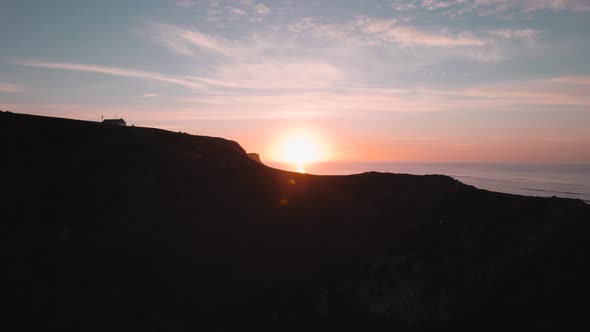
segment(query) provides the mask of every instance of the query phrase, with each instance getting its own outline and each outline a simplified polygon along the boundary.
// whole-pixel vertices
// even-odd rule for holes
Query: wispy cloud
[[[427,0],[422,0],[420,3],[421,7],[425,8],[429,10],[434,10],[438,9],[447,8],[454,5],[458,3],[460,3],[460,1],[455,1]]]
[[[363,31],[369,33],[378,33],[386,30],[390,28],[395,24],[396,24],[398,20],[393,18],[387,19],[377,18],[373,18],[366,16],[358,16],[355,21],[355,24]]]
[[[143,98],[150,98],[162,96],[165,94],[155,93],[145,93],[140,96]]]
[[[492,1],[475,1],[479,4],[474,8],[480,8],[483,10],[490,9],[492,13],[510,11],[508,10],[520,9],[526,12],[531,12],[543,10],[560,11],[572,11],[576,12],[581,11],[590,11],[590,3],[586,0],[494,0]]]
[[[269,7],[262,3],[258,3],[254,8],[257,14],[262,15],[267,15],[271,13],[271,9]]]
[[[442,47],[471,46],[483,46],[486,42],[483,40],[476,37],[471,32],[463,32],[453,35],[441,32],[429,31],[419,29],[415,27],[407,26],[396,26],[382,32],[380,36],[383,40],[391,41],[399,44],[411,46]]]
[[[22,91],[22,89],[18,86],[14,84],[2,82],[0,82],[0,93],[18,93]]]
[[[508,106],[525,105],[564,105],[590,107],[590,97],[587,93],[590,89],[590,76],[579,76],[575,77],[560,77],[529,81],[500,83],[492,85],[483,85],[458,92],[459,95],[467,97],[479,98],[483,100],[496,101]]]
[[[308,29],[311,29],[317,27],[319,23],[317,19],[312,17],[304,17],[306,18],[297,19],[292,21],[288,23],[287,28],[289,31],[298,33]]]
[[[245,10],[231,6],[226,6],[225,8],[232,14],[236,16],[245,16],[249,14],[245,11]]]
[[[201,88],[204,86],[201,82],[197,82],[198,78],[190,78],[163,74],[155,72],[106,66],[83,64],[54,62],[32,61],[21,61],[15,63],[18,65],[31,67],[66,70],[98,73],[101,74],[115,76],[127,77],[157,81],[184,86],[192,88]]]
[[[209,77],[179,76],[169,75],[148,71],[106,66],[83,64],[34,61],[22,61],[15,63],[22,66],[96,73],[100,74],[150,80],[185,86],[204,92],[210,92],[220,88],[247,89],[251,90],[260,89],[282,90],[297,89],[310,89],[331,87],[336,82],[342,79],[345,75],[337,68],[324,62],[288,62],[236,63],[229,63],[215,68],[215,76]],[[6,85],[6,92],[15,92],[12,85]],[[146,94],[142,97],[154,97],[160,94]],[[286,81],[285,77],[290,77]]]
[[[194,55],[197,49],[225,55],[231,54],[233,46],[231,42],[223,38],[215,38],[197,31],[185,29],[173,25],[165,24],[153,24],[143,31],[150,39],[159,44],[178,54],[185,55]]]
[[[265,3],[259,2],[252,0],[179,0],[175,2],[178,7],[188,8],[197,7],[201,10],[206,11],[207,15],[207,21],[213,23],[218,27],[226,27],[226,24],[232,21],[238,21],[244,18],[248,19],[251,22],[261,22],[264,17],[271,15],[273,11],[270,6]]]
[[[576,85],[588,85],[589,90],[590,88],[590,76],[562,76],[564,77],[559,77],[551,79],[546,80],[546,82],[554,83],[558,83]]]
[[[453,33],[443,30],[438,31],[434,30],[429,30],[409,25],[401,24],[395,19],[377,19],[364,16],[360,16],[353,20],[345,23],[337,24],[322,24],[317,21],[310,18],[306,18],[292,22],[288,25],[289,31],[298,32],[309,30],[315,37],[323,37],[342,40],[356,46],[373,46],[385,43],[391,43],[404,46],[437,47],[480,46],[485,44],[486,40],[479,38],[470,32],[461,32]]]
[[[257,34],[250,35],[237,41],[207,35],[195,30],[191,30],[172,25],[154,24],[146,35],[153,39],[162,46],[176,53],[188,55],[200,55],[213,52],[225,56],[216,59],[216,63],[209,67],[210,76],[203,78],[197,78],[199,82],[221,87],[255,89],[307,89],[327,87],[344,78],[345,72],[328,62],[305,57],[294,59],[293,55],[302,50],[298,44],[290,44],[279,39]]]
[[[394,10],[399,11],[406,11],[420,9],[425,9],[431,11],[439,11],[448,12],[457,15],[468,13],[475,13],[479,15],[486,16],[494,15],[499,16],[513,15],[517,12],[524,13],[530,13],[543,10],[556,11],[566,11],[579,12],[590,11],[590,3],[586,0],[395,0],[391,5]]]
[[[303,117],[340,117],[344,118],[365,117],[394,112],[430,112],[463,111],[475,112],[482,111],[532,111],[531,106],[556,107],[560,109],[577,109],[590,107],[590,98],[586,92],[590,85],[590,77],[577,77],[576,79],[566,78],[550,78],[544,80],[500,83],[492,85],[480,85],[472,88],[456,89],[435,89],[419,88],[403,90],[383,88],[357,87],[353,86],[309,91],[285,91],[280,94],[267,93],[256,91],[246,94],[211,95],[184,99],[184,102],[200,110],[206,110],[212,113],[224,111],[237,112],[251,109],[276,115],[298,114]],[[570,84],[584,83],[576,88]]]
[[[324,23],[321,18],[307,17],[290,21],[284,28],[298,37],[308,35],[320,40],[326,40],[325,47],[335,47],[344,49],[343,53],[361,52],[370,54],[389,50],[399,52],[412,52],[415,56],[416,62],[427,59],[433,63],[440,63],[452,59],[457,59],[488,63],[504,61],[519,56],[529,56],[533,54],[532,49],[538,46],[542,31],[529,28],[503,28],[484,30],[459,30],[446,27],[409,24],[406,20],[393,18],[388,19],[365,16],[358,16],[353,19],[339,23]],[[360,48],[369,48],[369,50],[355,50]]]
[[[487,32],[492,35],[508,39],[528,39],[536,37],[540,34],[540,30],[530,29],[498,29],[494,30],[488,30]]]
[[[397,11],[406,11],[415,9],[419,7],[419,4],[417,4],[418,1],[398,0],[396,0],[391,3],[392,10],[393,9]]]

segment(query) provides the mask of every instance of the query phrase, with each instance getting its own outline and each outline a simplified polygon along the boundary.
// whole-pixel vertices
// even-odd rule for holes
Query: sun
[[[281,159],[284,161],[295,165],[298,171],[296,172],[305,173],[305,165],[321,160],[323,156],[321,145],[318,140],[309,135],[302,134],[298,134],[287,137],[282,144],[280,148]]]

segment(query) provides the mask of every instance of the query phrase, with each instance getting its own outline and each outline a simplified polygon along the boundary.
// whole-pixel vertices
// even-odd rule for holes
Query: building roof
[[[102,123],[107,124],[113,124],[122,125],[126,125],[126,123],[124,119],[122,118],[118,119],[104,119],[102,122]]]

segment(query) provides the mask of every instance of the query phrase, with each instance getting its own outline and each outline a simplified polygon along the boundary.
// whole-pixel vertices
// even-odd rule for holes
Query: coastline
[[[430,163],[404,162],[327,162],[308,165],[309,174],[324,175],[350,175],[373,171],[381,172],[422,175],[433,174],[442,174],[450,176],[464,183],[484,190],[535,197],[547,197],[576,198],[590,205],[590,163],[450,163],[434,162]],[[292,170],[293,166],[283,163],[269,162],[268,165],[279,169]]]

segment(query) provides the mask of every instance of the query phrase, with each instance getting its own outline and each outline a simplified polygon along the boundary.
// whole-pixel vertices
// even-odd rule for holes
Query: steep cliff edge
[[[258,153],[248,153],[248,157],[249,157],[253,160],[258,161],[256,162],[262,163],[260,156]]]
[[[104,127],[99,123],[0,113],[1,172],[4,176],[1,201],[2,219],[0,235],[5,259],[2,303],[6,310],[5,329],[37,330],[48,327],[63,330],[165,330],[169,331],[206,330],[339,330],[494,329],[505,327],[557,328],[585,323],[584,309],[587,295],[590,207],[579,200],[526,197],[482,191],[442,175],[423,176],[371,173],[348,176],[311,176],[272,169],[252,160],[235,141],[137,127]]]

